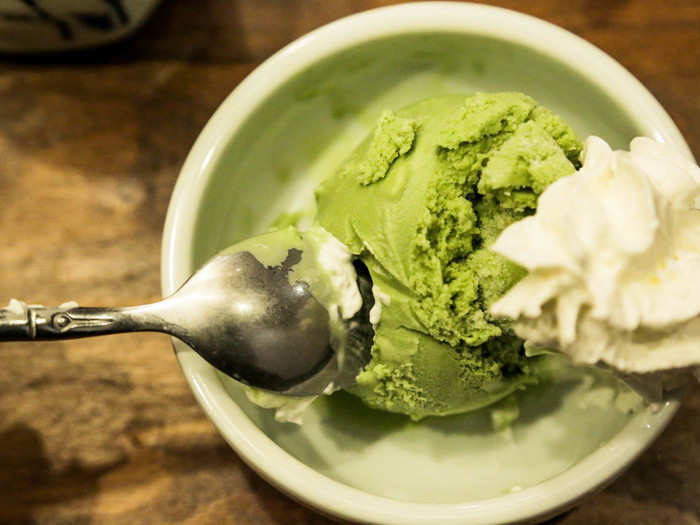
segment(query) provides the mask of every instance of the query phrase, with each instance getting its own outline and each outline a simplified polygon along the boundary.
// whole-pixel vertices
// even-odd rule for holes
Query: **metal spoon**
[[[348,386],[368,359],[373,333],[368,313],[374,302],[369,276],[362,264],[356,262],[357,280],[364,304],[354,317],[342,323],[340,344],[332,337],[329,313],[312,295],[309,285],[301,279],[291,283],[287,276],[291,268],[301,260],[302,251],[294,248],[288,250],[286,259],[279,266],[265,266],[248,251],[216,256],[192,276],[173,294],[162,301],[146,305],[120,308],[44,307],[12,301],[8,308],[0,309],[0,341],[59,340],[127,332],[151,331],[169,334],[183,341],[217,369],[235,379],[252,386],[289,395],[313,395],[322,393],[331,382],[338,388]],[[335,344],[343,347],[342,356]]]

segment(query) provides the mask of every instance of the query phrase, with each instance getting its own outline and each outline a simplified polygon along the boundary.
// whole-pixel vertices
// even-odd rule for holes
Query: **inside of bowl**
[[[214,168],[194,230],[193,268],[199,266],[213,254],[232,243],[265,230],[281,213],[299,211],[313,213],[313,190],[366,135],[383,109],[397,109],[420,99],[441,94],[520,90],[561,115],[582,138],[591,134],[602,136],[615,147],[626,147],[633,136],[654,132],[643,128],[600,89],[563,63],[508,42],[463,34],[412,34],[381,39],[335,54],[302,72],[267,98],[231,140]],[[521,417],[508,432],[493,432],[488,411],[414,423],[404,417],[370,410],[348,394],[340,393],[312,404],[302,427],[275,422],[270,412],[251,405],[234,382],[221,378],[232,397],[265,434],[293,456],[327,476],[370,493],[407,501],[454,503],[487,498],[526,488],[565,471],[619,432],[632,417],[615,408],[616,385],[603,374],[567,370],[555,384],[521,393]]]
[[[514,394],[521,414],[515,424],[495,432],[490,409],[449,417],[431,417],[415,423],[406,417],[370,409],[352,395],[342,392],[319,399],[305,415],[302,426],[276,423],[273,413],[250,404],[239,384],[224,376],[220,376],[229,393],[251,420],[282,448],[307,465],[336,480],[369,493],[403,501],[427,503],[456,503],[481,500],[519,491],[557,475],[597,449],[623,428],[634,417],[625,410],[637,405],[635,395],[618,389],[619,383],[609,375],[592,369],[584,373],[568,365],[561,370],[556,382],[536,387]],[[492,408],[498,411],[508,409],[513,398]]]

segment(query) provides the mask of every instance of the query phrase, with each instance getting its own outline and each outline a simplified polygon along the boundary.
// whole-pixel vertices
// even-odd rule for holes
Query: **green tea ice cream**
[[[535,212],[538,197],[553,181],[575,172],[582,144],[560,118],[525,95],[513,93],[444,96],[426,100],[396,112],[384,111],[372,135],[317,189],[318,223],[348,247],[369,269],[381,309],[370,360],[350,390],[372,407],[406,414],[414,418],[463,412],[486,406],[537,380],[536,363],[524,356],[522,340],[515,336],[508,323],[489,314],[489,307],[526,274],[524,269],[488,249],[505,227]]]

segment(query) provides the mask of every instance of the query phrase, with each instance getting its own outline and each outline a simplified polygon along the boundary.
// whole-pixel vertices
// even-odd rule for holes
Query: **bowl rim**
[[[502,40],[530,48],[574,69],[624,109],[641,129],[646,129],[653,138],[673,144],[691,160],[692,153],[672,120],[648,90],[622,66],[598,48],[564,29],[529,15],[493,6],[455,2],[417,2],[374,9],[349,16],[323,26],[290,43],[259,66],[228,95],[205,126],[188,155],[179,175],[168,208],[163,237],[161,261],[161,287],[164,295],[170,295],[192,272],[192,242],[197,213],[214,166],[231,139],[250,114],[280,85],[312,64],[349,47],[380,38],[402,34],[436,32],[478,35]],[[283,450],[253,423],[230,397],[213,369],[183,343],[173,341],[178,361],[197,400],[223,437],[246,463],[273,485],[300,502],[335,517],[366,523],[399,524],[454,524],[468,522],[474,524],[511,523],[551,516],[571,506],[579,499],[609,482],[643,452],[666,426],[678,408],[678,402],[667,403],[658,413],[635,418],[607,443],[564,472],[533,487],[498,497],[471,502],[448,504],[410,503],[369,494],[331,479],[310,468]]]

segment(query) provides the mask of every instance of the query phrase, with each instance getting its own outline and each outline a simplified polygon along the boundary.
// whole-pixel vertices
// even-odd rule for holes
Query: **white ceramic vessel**
[[[172,197],[165,227],[162,257],[162,293],[169,294],[207,258],[230,243],[262,231],[279,213],[313,207],[312,189],[364,137],[383,108],[397,108],[425,97],[454,92],[519,90],[529,94],[564,117],[582,137],[594,133],[623,148],[634,135],[645,135],[674,144],[691,158],[690,151],[670,118],[644,87],[609,56],[574,35],[535,18],[497,8],[462,3],[434,2],[401,5],[366,12],[331,23],[293,42],[261,65],[229,95],[203,130],[185,162]],[[549,390],[537,389],[523,396],[521,417],[508,434],[494,434],[484,413],[411,423],[402,417],[369,410],[348,395],[337,395],[313,405],[301,427],[276,423],[269,413],[250,404],[235,383],[222,377],[185,345],[175,344],[178,359],[198,401],[232,448],[265,479],[296,499],[327,514],[352,521],[383,524],[490,524],[540,520],[568,508],[583,496],[603,486],[626,467],[655,439],[678,407],[672,402],[656,413],[644,410],[628,418],[611,407],[611,390],[596,377],[564,379]]]
[[[32,53],[66,51],[85,48],[113,42],[129,35],[143,23],[161,0],[0,0],[0,52],[9,53]]]

